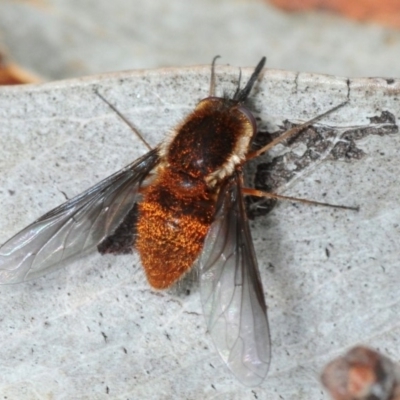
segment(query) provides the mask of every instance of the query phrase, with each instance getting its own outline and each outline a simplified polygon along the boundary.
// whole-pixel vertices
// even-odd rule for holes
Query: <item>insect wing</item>
[[[15,283],[32,279],[58,268],[65,261],[90,250],[115,231],[121,223],[126,215],[133,207],[142,181],[152,169],[158,160],[157,150],[153,150],[148,153],[123,169],[84,192],[49,212],[18,233],[0,247],[0,284]]]
[[[236,377],[244,384],[248,386],[255,386],[261,383],[267,374],[270,362],[270,340],[265,301],[252,240],[243,199],[241,178],[238,173],[221,191],[219,202],[215,219],[206,238],[204,248],[199,260],[201,293],[203,308],[208,330],[221,357]]]

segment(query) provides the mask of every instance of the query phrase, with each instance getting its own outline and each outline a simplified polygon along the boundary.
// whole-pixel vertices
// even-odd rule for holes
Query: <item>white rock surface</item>
[[[256,399],[327,399],[319,383],[319,374],[324,364],[345,349],[361,342],[376,348],[396,361],[400,358],[398,316],[400,311],[399,236],[400,228],[399,135],[394,132],[399,122],[400,81],[377,79],[347,80],[343,78],[268,70],[254,92],[254,102],[262,121],[259,126],[277,127],[287,119],[293,122],[304,121],[349,98],[350,103],[318,124],[323,127],[334,127],[332,147],[346,131],[354,140],[356,126],[365,136],[354,144],[365,153],[360,159],[333,157],[329,151],[280,188],[279,193],[334,203],[360,206],[360,212],[281,203],[267,216],[255,219],[251,225],[268,307],[272,338],[272,363],[269,375],[261,387],[249,389],[237,382],[221,362],[205,329],[197,284],[165,292],[154,292],[146,283],[136,256],[119,257],[94,255],[77,262],[67,268],[25,284],[0,287],[0,393],[7,399]],[[0,243],[47,211],[124,166],[146,151],[135,135],[94,93],[95,87],[137,126],[152,145],[161,141],[174,126],[208,91],[209,67],[119,73],[33,86],[0,88]],[[238,69],[220,66],[218,90],[233,91]],[[370,120],[385,111],[394,118],[391,124]],[[295,154],[301,155],[307,147],[306,142],[295,142]],[[272,155],[290,152],[285,146],[279,146]],[[389,124],[392,133],[384,132]]]

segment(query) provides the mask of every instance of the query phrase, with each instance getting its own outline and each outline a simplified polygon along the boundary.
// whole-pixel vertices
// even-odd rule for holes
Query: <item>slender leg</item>
[[[131,129],[139,138],[145,145],[149,150],[152,150],[152,148],[137,129],[121,112],[104,97],[96,90],[95,89],[95,94],[102,100],[120,117]]]
[[[209,95],[210,97],[214,97],[215,95],[215,64],[217,59],[221,57],[218,55],[213,58],[211,68],[211,73],[210,84]]]
[[[247,155],[247,160],[255,158],[274,147],[274,146],[278,144],[284,140],[289,138],[295,135],[311,125],[322,118],[331,113],[342,107],[348,103],[348,101],[346,101],[332,108],[327,111],[304,123],[287,131],[280,136],[275,139],[274,140],[257,151],[251,152]]]
[[[324,206],[328,207],[344,209],[356,211],[360,211],[358,206],[354,207],[350,206],[338,205],[314,201],[306,199],[299,198],[287,196],[277,195],[279,194],[265,192],[258,190],[250,188],[243,188],[243,194],[252,196],[261,197],[278,200],[286,200],[296,202],[300,202],[306,204]]]

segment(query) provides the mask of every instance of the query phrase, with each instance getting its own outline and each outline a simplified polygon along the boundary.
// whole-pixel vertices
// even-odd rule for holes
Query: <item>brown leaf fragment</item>
[[[323,384],[327,389],[334,400],[400,400],[400,371],[398,366],[386,357],[371,349],[361,346],[357,346],[350,350],[343,356],[339,357],[328,364],[323,371],[321,379]]]
[[[269,1],[278,7],[290,12],[314,10],[319,11],[331,11],[342,15],[348,18],[360,21],[371,21],[396,28],[400,28],[400,2],[396,0],[384,0],[380,1],[372,0],[359,0],[355,1],[339,0],[271,0]]]

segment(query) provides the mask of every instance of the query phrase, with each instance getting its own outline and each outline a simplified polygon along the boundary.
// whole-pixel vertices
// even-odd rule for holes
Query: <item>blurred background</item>
[[[265,54],[268,58],[268,67],[272,68],[322,73],[352,77],[368,76],[400,77],[400,2],[396,0],[359,0],[355,1],[335,0],[150,0],[0,0],[0,50],[4,63],[31,73],[45,80],[53,80],[94,74],[111,71],[206,64],[217,54],[222,56],[220,63],[238,66],[252,66]]]

